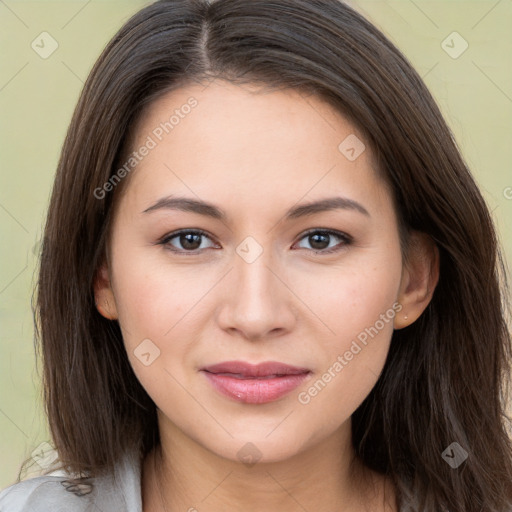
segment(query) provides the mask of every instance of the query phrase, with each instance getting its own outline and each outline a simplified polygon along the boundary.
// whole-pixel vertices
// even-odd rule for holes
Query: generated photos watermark
[[[123,178],[125,178],[164,138],[168,134],[188,115],[191,113],[193,108],[197,107],[198,102],[194,97],[190,97],[179,109],[175,109],[173,113],[168,120],[161,123],[153,129],[150,135],[148,135],[144,143],[136,150],[131,153],[121,167],[100,187],[95,188],[93,194],[99,200],[104,199],[107,193],[113,191]]]
[[[306,390],[299,393],[298,398],[299,403],[306,405],[326,387],[350,362],[368,344],[369,338],[373,339],[386,325],[395,318],[396,314],[402,310],[402,305],[396,301],[385,313],[381,314],[378,320],[371,326],[366,328],[357,335],[357,341],[353,339],[349,349],[338,356],[331,366]]]

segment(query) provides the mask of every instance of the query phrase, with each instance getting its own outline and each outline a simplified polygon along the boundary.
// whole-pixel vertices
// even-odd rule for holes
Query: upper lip
[[[294,375],[308,373],[311,371],[306,368],[293,366],[278,362],[270,361],[257,364],[253,364],[242,361],[228,361],[201,368],[201,370],[213,373],[226,373],[245,376],[243,377],[263,377],[273,375]]]

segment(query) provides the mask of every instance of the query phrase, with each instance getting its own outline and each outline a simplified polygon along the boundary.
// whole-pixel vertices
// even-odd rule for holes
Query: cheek
[[[297,295],[305,298],[312,311],[324,326],[325,338],[330,340],[327,344],[328,348],[342,349],[347,339],[355,337],[361,332],[379,322],[378,327],[389,335],[392,329],[392,322],[385,322],[385,326],[381,326],[380,317],[390,309],[396,301],[400,285],[401,269],[401,259],[399,255],[377,261],[368,259],[351,262],[344,265],[321,272],[307,278],[296,276],[294,281]],[[390,310],[388,317],[394,315],[394,310]]]
[[[209,294],[215,286],[219,279],[218,273],[206,270],[200,273],[195,265],[168,265],[160,258],[156,264],[147,254],[147,248],[140,251],[125,251],[126,256],[117,258],[115,269],[115,293],[117,310],[125,347],[132,366],[139,380],[153,398],[157,396],[161,386],[165,389],[173,388],[174,398],[181,396],[180,388],[172,378],[172,375],[183,384],[193,377],[193,372],[187,372],[191,367],[190,355],[195,353],[201,337],[199,331],[211,317],[205,309],[213,294]]]
[[[141,253],[140,257],[125,258],[116,265],[116,274],[120,277],[116,281],[116,286],[115,290],[119,321],[130,337],[137,336],[160,338],[171,332],[175,325],[182,319],[201,296],[204,286],[190,271],[183,272],[176,268],[172,269],[148,264],[148,259]]]
[[[368,395],[378,379],[386,360],[393,331],[393,320],[401,310],[401,305],[396,302],[400,282],[401,268],[400,254],[395,258],[390,258],[387,263],[374,266],[369,263],[350,271],[346,268],[338,273],[336,279],[324,279],[317,282],[317,287],[309,289],[309,299],[314,306],[319,318],[324,319],[328,329],[322,329],[326,334],[318,339],[317,350],[319,356],[319,363],[315,369],[315,374],[299,396],[298,401],[307,408],[313,416],[317,413],[329,423],[338,424],[348,418]],[[325,410],[332,411],[327,416]]]
[[[155,403],[164,405],[171,395],[174,403],[186,408],[187,396],[178,382],[186,383],[181,369],[185,368],[184,360],[194,341],[193,324],[187,315],[204,293],[200,280],[194,283],[178,270],[167,270],[162,266],[151,265],[150,258],[132,250],[129,256],[117,258],[115,269],[115,295],[119,321],[126,350],[130,363],[138,379]]]

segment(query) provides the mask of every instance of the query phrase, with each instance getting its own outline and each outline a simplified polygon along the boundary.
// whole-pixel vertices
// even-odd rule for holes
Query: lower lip
[[[250,378],[242,379],[203,371],[214,388],[222,394],[242,403],[260,404],[271,402],[280,398],[296,388],[308,377],[309,373],[306,373],[269,378]]]

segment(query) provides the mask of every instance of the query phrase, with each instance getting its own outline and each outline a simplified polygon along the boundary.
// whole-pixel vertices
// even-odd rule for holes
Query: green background
[[[36,447],[49,439],[42,408],[39,380],[34,353],[31,296],[36,277],[37,257],[44,218],[61,145],[82,85],[95,60],[109,39],[132,14],[148,3],[140,1],[0,1],[0,41],[2,57],[0,71],[0,340],[0,426],[1,438],[0,489],[15,481],[22,461],[29,457]],[[380,28],[406,55],[422,76],[438,102],[451,129],[490,206],[497,224],[508,261],[512,261],[512,35],[512,2],[508,0],[471,1],[379,0],[361,0],[349,2]],[[30,46],[45,30],[58,42],[58,49],[46,59],[41,58]],[[467,50],[454,60],[442,47],[442,42],[456,30],[468,44]],[[456,50],[461,48],[462,39],[447,42]]]

